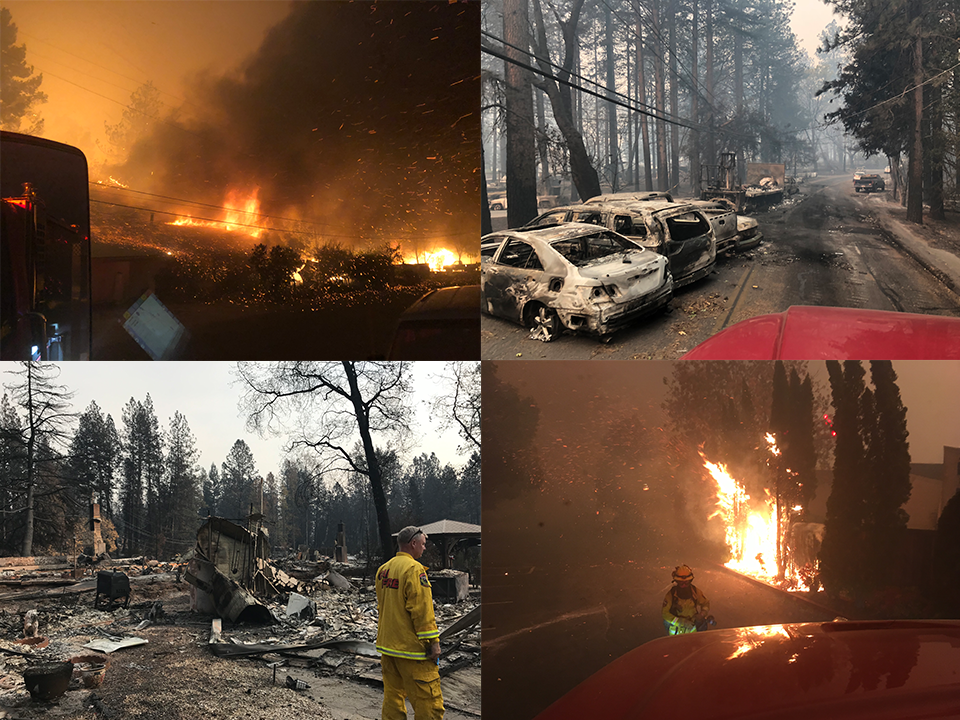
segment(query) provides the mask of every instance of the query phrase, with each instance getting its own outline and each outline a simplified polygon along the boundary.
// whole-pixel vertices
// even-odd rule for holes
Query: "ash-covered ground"
[[[376,635],[376,598],[362,577],[350,577],[348,589],[336,589],[323,583],[305,583],[304,590],[317,607],[314,617],[286,617],[284,597],[263,600],[280,622],[268,625],[236,624],[223,620],[220,642],[275,644],[279,651],[240,657],[217,657],[210,649],[212,618],[190,610],[189,586],[175,564],[152,561],[117,567],[131,577],[131,598],[128,608],[96,609],[93,576],[59,586],[49,585],[66,571],[2,572],[0,612],[0,719],[27,720],[56,717],[65,720],[93,720],[131,718],[146,720],[205,720],[209,718],[253,718],[271,720],[307,717],[323,720],[364,720],[379,716],[382,693],[378,659],[326,648],[286,653],[278,648],[334,639],[352,639],[372,642]],[[50,702],[31,699],[21,674],[27,666],[95,654],[83,645],[109,637],[145,639],[145,644],[122,648],[103,656],[110,660],[99,687],[86,688],[78,669],[66,693]],[[447,718],[461,720],[480,716],[480,667],[478,626],[442,643],[441,671]],[[478,589],[468,601],[449,604],[435,600],[438,625],[446,628],[479,604]],[[39,635],[49,644],[33,649],[21,643],[26,611],[37,610]],[[297,575],[314,575],[320,567],[314,563],[283,564]],[[300,689],[287,687],[287,677],[310,686]],[[16,587],[17,578],[29,584]]]

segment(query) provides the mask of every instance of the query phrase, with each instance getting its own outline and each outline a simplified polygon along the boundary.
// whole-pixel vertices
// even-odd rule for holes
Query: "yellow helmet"
[[[672,575],[674,582],[690,582],[694,577],[691,567],[685,565],[678,566],[672,573]]]

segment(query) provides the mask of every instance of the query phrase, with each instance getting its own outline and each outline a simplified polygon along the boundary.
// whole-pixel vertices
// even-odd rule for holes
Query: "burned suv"
[[[673,282],[666,258],[642,247],[615,232],[589,224],[570,223],[539,229],[507,230],[486,235],[481,240],[481,307],[484,312],[518,322],[533,329],[532,337],[545,341],[551,341],[564,330],[591,334],[604,338],[637,319],[666,306],[672,296]]]

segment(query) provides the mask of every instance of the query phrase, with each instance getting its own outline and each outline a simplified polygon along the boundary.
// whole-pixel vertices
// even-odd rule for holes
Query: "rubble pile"
[[[329,686],[320,687],[327,677],[342,685],[342,694],[362,685],[367,693],[380,693],[379,660],[374,648],[377,625],[376,598],[372,581],[353,567],[324,560],[318,562],[290,561],[256,563],[257,571],[282,593],[255,594],[254,601],[265,610],[269,623],[234,622],[191,610],[197,587],[188,583],[188,563],[137,559],[97,562],[76,577],[72,567],[56,566],[0,569],[0,718],[24,720],[43,717],[81,719],[134,717],[194,720],[209,717],[255,717],[269,720],[309,713],[312,718],[328,718]],[[456,631],[441,639],[441,673],[454,687],[457,673],[473,673],[475,688],[462,700],[452,693],[450,717],[479,717],[480,622],[468,622],[462,630],[452,626],[472,611],[479,612],[479,589],[472,589],[464,602],[435,601],[438,627]],[[23,671],[42,663],[60,662],[86,657],[86,663],[76,662],[67,693],[49,700],[34,699],[24,683]],[[94,607],[98,571],[121,570],[130,580],[130,605],[99,609]],[[109,657],[109,663],[92,663],[97,652]]]

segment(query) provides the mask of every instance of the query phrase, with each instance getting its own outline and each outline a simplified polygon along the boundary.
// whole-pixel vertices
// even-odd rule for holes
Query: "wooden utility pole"
[[[922,188],[923,172],[922,157],[923,153],[922,136],[923,108],[922,34],[921,30],[922,0],[909,0],[909,15],[911,23],[917,28],[913,54],[914,86],[913,92],[914,108],[911,149],[908,162],[907,219],[918,224],[923,224]]]

